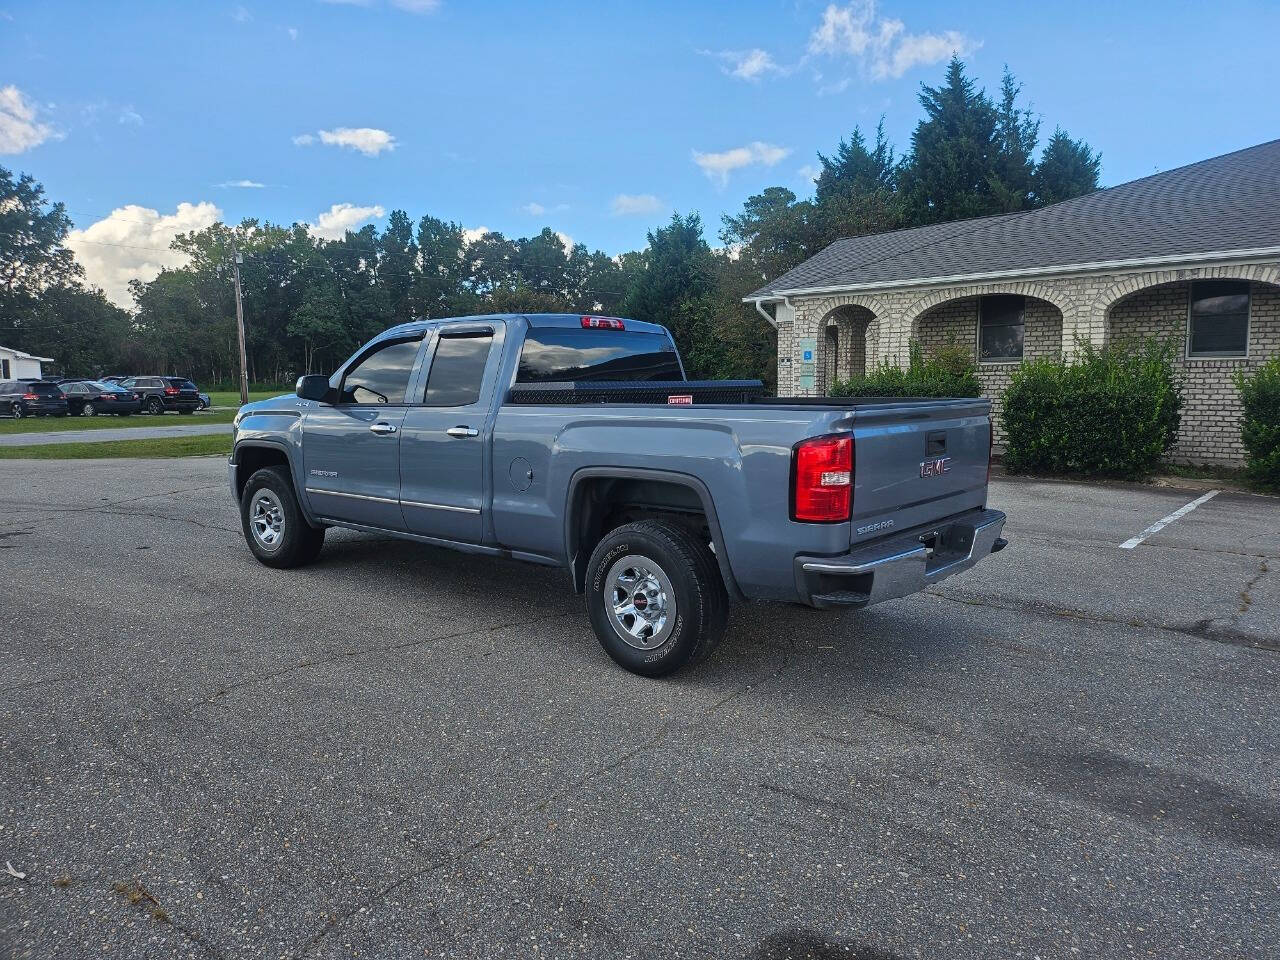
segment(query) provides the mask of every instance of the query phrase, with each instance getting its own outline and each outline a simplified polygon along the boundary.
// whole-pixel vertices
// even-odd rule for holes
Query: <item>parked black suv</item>
[[[168,410],[176,410],[181,414],[193,414],[199,406],[199,395],[196,385],[189,379],[178,377],[156,376],[136,376],[127,378],[119,383],[120,387],[130,391],[140,398],[143,411],[153,414],[161,414]]]
[[[25,416],[42,415],[66,416],[68,412],[67,400],[56,383],[37,380],[0,381],[0,411],[19,419]]]

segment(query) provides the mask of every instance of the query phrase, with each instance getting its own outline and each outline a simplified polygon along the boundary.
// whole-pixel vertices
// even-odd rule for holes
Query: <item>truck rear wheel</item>
[[[271,567],[288,568],[303,566],[314,561],[320,555],[326,530],[310,526],[301,512],[287,467],[273,466],[258,470],[248,479],[241,497],[241,514],[243,531],[250,550],[261,563]]]
[[[587,571],[586,591],[590,620],[599,641],[613,660],[631,672],[650,677],[664,676],[706,658],[718,645],[727,623],[728,597],[715,560],[708,547],[683,528],[665,521],[648,520],[626,524],[609,532],[594,549]]]

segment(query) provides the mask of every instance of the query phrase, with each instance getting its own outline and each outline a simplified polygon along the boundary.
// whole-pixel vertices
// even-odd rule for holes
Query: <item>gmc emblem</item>
[[[920,477],[925,478],[938,477],[950,471],[951,457],[943,457],[923,461],[920,465]]]

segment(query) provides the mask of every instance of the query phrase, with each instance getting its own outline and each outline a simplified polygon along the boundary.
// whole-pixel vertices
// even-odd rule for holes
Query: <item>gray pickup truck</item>
[[[669,331],[660,326],[618,318],[571,315],[501,315],[413,322],[389,329],[364,346],[331,377],[303,376],[294,394],[249,404],[237,414],[228,473],[249,548],[264,565],[294,568],[318,558],[328,526],[388,534],[429,544],[565,568],[586,599],[593,630],[610,656],[628,670],[653,677],[706,657],[724,634],[730,599],[795,602],[817,608],[860,607],[916,592],[1004,547],[1004,513],[987,508],[991,431],[987,400],[766,398],[758,381],[688,381]]]

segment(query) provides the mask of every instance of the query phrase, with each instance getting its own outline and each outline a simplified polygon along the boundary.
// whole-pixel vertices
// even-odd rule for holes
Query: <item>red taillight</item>
[[[174,387],[170,386],[165,388],[164,391],[165,394],[170,396],[179,394],[179,388]]]
[[[22,396],[24,400],[36,400],[40,399],[39,395],[35,393],[26,393]]]
[[[623,320],[617,318],[590,316],[581,316],[581,328],[590,329],[625,330],[625,324]]]
[[[814,522],[841,522],[850,519],[852,500],[852,486],[854,463],[853,440],[848,436],[814,438],[803,442],[794,448],[794,481],[792,518],[797,521]]]

